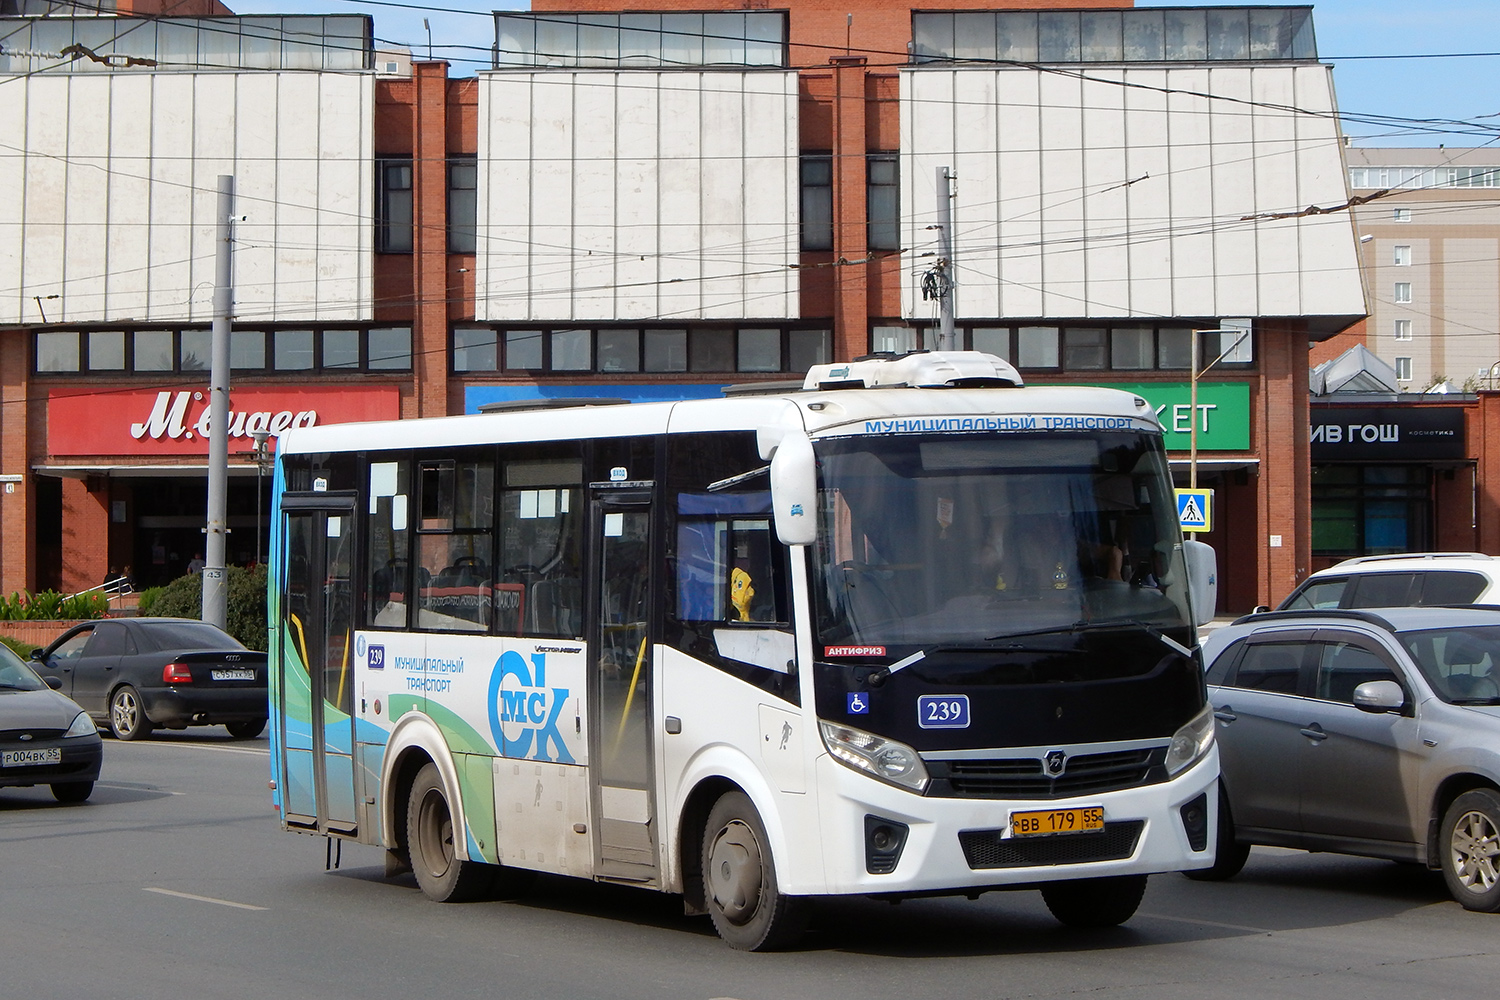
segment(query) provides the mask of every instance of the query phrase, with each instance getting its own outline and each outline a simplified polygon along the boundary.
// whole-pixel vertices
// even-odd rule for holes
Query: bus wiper
[[[1003,634],[987,638],[986,642],[995,642],[1031,636],[1065,633],[1074,631],[1081,632],[1105,628],[1114,628],[1124,626],[1135,628],[1150,634],[1174,651],[1190,659],[1194,653],[1191,649],[1178,642],[1150,623],[1134,618],[1110,618],[1112,619],[1080,620],[1069,625],[1046,627]]]
[[[769,472],[770,464],[708,484],[706,488],[708,492],[718,492],[754,478]]]

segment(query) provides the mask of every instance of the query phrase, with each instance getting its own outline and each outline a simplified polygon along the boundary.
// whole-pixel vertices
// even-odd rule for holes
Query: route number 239
[[[968,695],[923,695],[918,698],[918,724],[923,729],[955,729],[968,728],[970,724],[970,708]]]

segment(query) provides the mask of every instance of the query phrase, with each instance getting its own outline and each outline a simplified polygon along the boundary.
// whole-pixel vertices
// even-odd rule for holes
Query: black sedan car
[[[82,802],[89,797],[100,772],[103,745],[94,722],[72,700],[52,689],[55,682],[45,682],[6,646],[0,644],[0,787],[24,787],[47,783],[56,799],[62,802]]]
[[[178,730],[190,725],[224,724],[233,737],[248,739],[261,734],[268,716],[266,653],[252,651],[214,625],[195,620],[166,618],[123,618],[91,621],[72,628],[49,646],[32,654],[38,674],[61,681],[60,689],[121,740],[143,739],[157,726]]]

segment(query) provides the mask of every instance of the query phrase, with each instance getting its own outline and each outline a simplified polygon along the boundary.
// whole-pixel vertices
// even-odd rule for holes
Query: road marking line
[[[1171,916],[1160,914],[1147,913],[1141,912],[1137,916],[1153,919],[1219,928],[1269,935],[1276,933],[1273,929],[1206,920]]]
[[[185,899],[209,903],[236,908],[257,911],[263,911],[269,908],[210,897],[181,892],[155,887],[143,887],[144,891]]]
[[[187,792],[173,791],[140,783],[102,782],[98,782],[99,787],[107,787],[135,791],[145,791],[173,796],[185,796]]]
[[[217,746],[209,744],[203,744],[161,741],[151,741],[116,741],[115,745],[122,746],[150,747],[152,748],[163,747],[193,749],[198,749],[219,752],[265,756],[269,756],[269,749],[252,749],[239,747]]]

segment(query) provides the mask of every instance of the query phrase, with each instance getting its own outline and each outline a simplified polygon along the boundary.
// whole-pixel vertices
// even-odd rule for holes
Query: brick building
[[[1199,484],[1214,487],[1224,610],[1277,600],[1311,569],[1308,437],[1285,429],[1308,426],[1308,348],[1365,315],[1350,218],[1302,211],[1348,199],[1330,68],[1317,61],[1309,8],[1145,8],[1028,3],[975,12],[957,4],[791,2],[776,9],[707,3],[537,4],[529,14],[497,14],[494,69],[458,80],[444,63],[414,61],[409,79],[375,78],[370,23],[361,17],[160,20],[135,33],[72,24],[91,51],[157,60],[53,64],[36,56],[0,56],[0,84],[25,97],[0,107],[0,126],[25,142],[0,153],[0,183],[26,194],[0,215],[0,367],[5,398],[0,586],[80,590],[125,563],[146,583],[170,577],[190,557],[202,518],[206,447],[202,435],[215,176],[235,175],[237,198],[230,561],[256,558],[266,495],[249,452],[249,431],[290,422],[467,413],[496,400],[561,395],[667,398],[715,393],[728,382],[788,379],[815,362],[935,345],[940,320],[932,292],[951,287],[957,344],[1006,356],[1031,380],[1126,385],[1159,407],[1185,485],[1189,428],[1197,416]],[[1200,378],[1197,415],[1188,405],[1193,330],[1215,366]],[[24,51],[57,52],[65,19],[48,19]],[[952,256],[941,256],[936,232],[941,198],[950,206]]]

